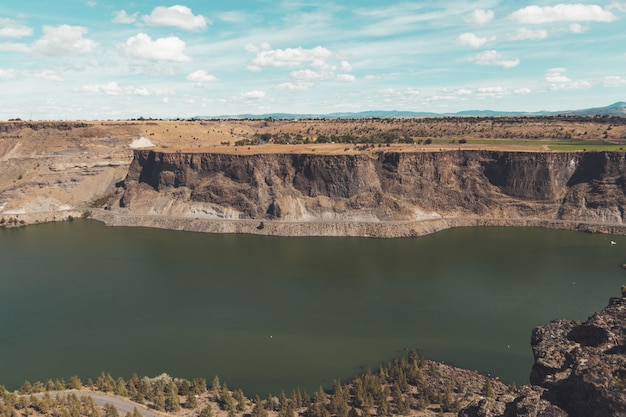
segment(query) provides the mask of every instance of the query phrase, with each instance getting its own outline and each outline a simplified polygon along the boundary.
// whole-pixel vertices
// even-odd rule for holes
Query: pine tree
[[[172,412],[176,412],[180,410],[180,401],[178,395],[178,388],[174,382],[170,382],[166,387],[165,394],[165,411],[172,413]]]
[[[210,405],[207,405],[206,407],[202,409],[198,416],[199,417],[213,417],[213,413]]]
[[[107,402],[104,406],[104,417],[119,417],[119,414],[116,408],[112,405],[108,403]]]
[[[268,417],[268,413],[261,401],[259,396],[257,395],[254,401],[254,405],[251,413],[251,417]]]
[[[196,396],[198,395],[191,392],[189,392],[186,399],[185,404],[185,408],[188,409],[194,409],[198,406],[198,402]]]
[[[78,390],[82,388],[82,383],[80,379],[77,375],[74,375],[69,379],[67,388],[70,389]]]
[[[246,403],[246,399],[244,394],[242,390],[238,389],[234,391],[233,397],[236,402],[236,410],[240,412],[241,412],[245,411]]]

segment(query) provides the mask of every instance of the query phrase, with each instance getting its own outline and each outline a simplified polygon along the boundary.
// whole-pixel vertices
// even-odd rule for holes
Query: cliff
[[[557,320],[533,330],[531,343],[535,360],[531,374],[531,385],[521,389],[517,396],[512,396],[508,393],[494,398],[485,398],[467,408],[458,415],[462,417],[502,417],[525,416],[594,417],[616,417],[626,415],[626,289],[622,289],[622,298],[612,298],[606,308],[592,316],[584,323],[567,320]]]
[[[315,227],[321,223],[349,223],[366,227],[367,231],[344,234],[386,235],[375,225],[383,223],[398,230],[391,235],[421,234],[410,224],[431,222],[437,230],[464,223],[458,219],[470,219],[476,224],[502,224],[505,219],[511,224],[560,226],[593,230],[598,225],[613,233],[623,233],[626,198],[626,160],[624,152],[518,152],[461,150],[438,152],[386,152],[344,155],[292,154],[267,154],[245,155],[210,153],[180,153],[137,150],[127,176],[117,191],[117,199],[110,204],[111,213],[167,216],[171,219],[230,220],[264,226],[281,235],[286,223],[304,223],[312,227],[299,229],[298,234],[317,234]]]

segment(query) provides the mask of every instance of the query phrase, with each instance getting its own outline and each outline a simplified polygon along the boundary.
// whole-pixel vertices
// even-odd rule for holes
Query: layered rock
[[[119,203],[111,207],[124,213],[151,214],[212,219],[244,219],[290,221],[320,221],[405,222],[456,217],[474,217],[484,219],[531,219],[623,225],[626,202],[626,160],[623,152],[514,152],[457,150],[440,152],[386,153],[346,155],[282,154],[241,155],[209,153],[174,153],[136,150],[130,171],[119,192]]]

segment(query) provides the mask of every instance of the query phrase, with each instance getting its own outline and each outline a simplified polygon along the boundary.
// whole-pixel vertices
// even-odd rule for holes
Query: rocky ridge
[[[585,321],[557,320],[533,330],[531,343],[535,360],[530,377],[531,385],[522,388],[515,397],[508,393],[494,398],[484,398],[466,408],[458,415],[462,417],[498,417],[529,416],[580,417],[617,417],[626,415],[626,287],[623,287],[621,298],[611,298],[608,306]]]
[[[230,221],[238,224],[222,231],[301,235],[338,233],[319,225],[328,224],[348,235],[375,236],[399,236],[416,235],[461,225],[534,225],[625,233],[626,185],[626,160],[624,152],[520,152],[457,150],[438,152],[385,152],[349,155],[281,154],[236,155],[232,154],[165,152],[136,150],[127,176],[109,203],[109,215],[100,218],[116,225],[113,215],[153,216],[136,221],[154,224],[154,215],[184,223],[183,229],[198,221],[204,221],[210,231],[216,231],[211,222]]]

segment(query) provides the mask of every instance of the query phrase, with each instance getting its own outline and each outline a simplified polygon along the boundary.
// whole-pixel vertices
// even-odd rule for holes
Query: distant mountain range
[[[511,116],[528,117],[537,116],[554,116],[558,115],[587,117],[600,116],[626,116],[626,102],[617,102],[605,107],[591,108],[578,110],[556,111],[522,112],[508,112],[488,110],[472,110],[453,113],[417,112],[407,111],[378,111],[350,112],[323,114],[292,114],[288,113],[250,114],[210,116],[202,116],[194,117],[194,119],[266,119],[270,118],[277,119],[312,119],[310,118],[329,119],[370,118],[404,118],[447,117],[488,117]]]

